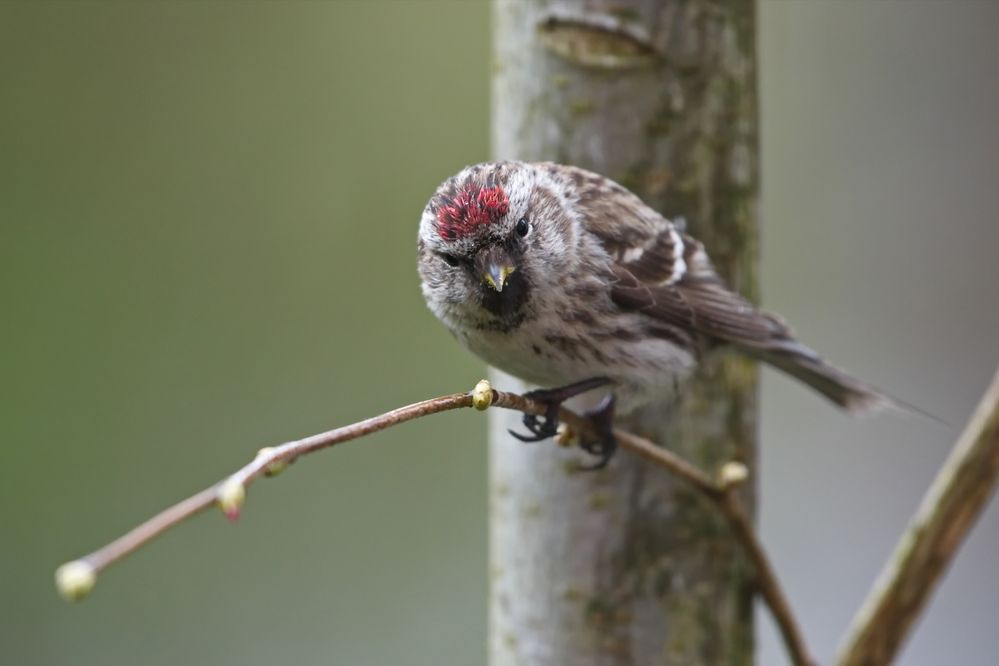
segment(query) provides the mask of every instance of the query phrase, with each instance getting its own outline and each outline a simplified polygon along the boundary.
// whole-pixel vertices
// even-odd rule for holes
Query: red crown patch
[[[436,212],[438,234],[446,241],[464,237],[472,233],[477,226],[498,222],[509,211],[509,199],[500,185],[480,188],[473,185],[466,185],[459,193],[451,198],[444,198]]]

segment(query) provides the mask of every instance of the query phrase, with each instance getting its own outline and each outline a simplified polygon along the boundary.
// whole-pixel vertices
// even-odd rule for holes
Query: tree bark
[[[751,298],[756,298],[758,156],[754,3],[712,0],[500,0],[494,5],[493,148],[495,158],[558,161],[593,169],[622,183],[670,218],[685,217],[690,231],[704,242],[729,285]],[[582,453],[545,444],[524,445],[505,432],[520,425],[516,413],[490,412],[491,595],[489,656],[491,665],[747,664],[753,662],[752,572],[721,516],[694,491],[622,450],[603,472],[577,472]],[[755,468],[757,370],[748,361],[724,354],[707,357],[678,404],[655,406],[619,424],[670,447],[709,472],[733,458]],[[497,388],[523,390],[519,382],[495,372]],[[755,491],[750,482],[742,499],[751,513]]]

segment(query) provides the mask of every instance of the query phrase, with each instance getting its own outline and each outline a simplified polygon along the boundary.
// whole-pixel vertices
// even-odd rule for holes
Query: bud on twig
[[[491,406],[493,398],[493,391],[490,382],[485,379],[478,381],[472,393],[472,403],[474,408],[480,411],[484,411]]]
[[[578,445],[579,441],[579,438],[574,430],[565,423],[559,423],[556,435],[554,439],[555,443],[563,447],[569,447]]]
[[[62,597],[68,601],[77,601],[86,597],[92,590],[96,582],[96,572],[93,566],[83,560],[75,560],[62,565],[55,571],[55,579],[57,590]]]
[[[724,464],[720,469],[718,473],[717,480],[719,487],[723,490],[728,490],[745,482],[749,476],[749,471],[746,465],[737,461],[731,461]]]
[[[232,522],[236,521],[239,517],[241,509],[245,501],[246,494],[244,485],[236,477],[230,477],[219,485],[217,492],[217,503],[227,518]]]
[[[283,472],[287,468],[288,464],[285,460],[277,460],[264,467],[264,475],[268,477],[276,476]],[[275,447],[262,447],[257,453],[256,457],[271,455],[275,451]]]

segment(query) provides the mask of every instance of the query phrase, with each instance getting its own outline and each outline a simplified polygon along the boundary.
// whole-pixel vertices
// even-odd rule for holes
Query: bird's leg
[[[541,416],[530,414],[524,414],[522,418],[524,426],[532,434],[524,435],[510,430],[511,435],[523,441],[531,442],[544,440],[557,434],[559,421],[558,416],[558,411],[562,403],[571,398],[609,383],[606,378],[593,378],[564,386],[551,389],[539,389],[525,393],[523,397],[546,404],[545,414]]]
[[[523,441],[530,442],[539,441],[552,437],[557,433],[558,425],[558,411],[562,403],[571,398],[591,390],[610,383],[609,379],[601,377],[596,377],[553,389],[539,389],[525,393],[524,397],[546,404],[546,410],[544,415],[540,417],[532,414],[523,414],[523,425],[531,434],[525,435],[509,430],[510,434]]]
[[[584,451],[599,458],[596,462],[590,465],[581,465],[580,469],[590,471],[602,469],[606,466],[616,450],[617,444],[613,431],[613,425],[615,406],[614,393],[608,393],[595,409],[588,411],[584,414],[590,421],[597,436],[596,440],[580,440],[579,446]]]
[[[509,430],[510,434],[523,441],[530,442],[539,441],[556,435],[558,430],[558,410],[564,401],[583,393],[610,383],[607,378],[594,378],[553,389],[540,389],[526,393],[525,397],[546,404],[546,413],[541,417],[531,414],[524,414],[523,419],[524,426],[531,434],[525,435]],[[599,458],[594,464],[580,466],[584,470],[598,470],[606,466],[616,450],[617,444],[613,432],[613,423],[615,408],[614,393],[608,393],[595,409],[584,412],[584,416],[590,420],[597,439],[580,440],[579,446],[584,451]]]

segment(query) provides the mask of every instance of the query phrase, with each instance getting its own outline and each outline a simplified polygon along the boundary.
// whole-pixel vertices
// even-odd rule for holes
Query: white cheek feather
[[[681,235],[673,228],[670,229],[671,238],[674,243],[674,266],[670,278],[666,281],[665,285],[671,285],[682,279],[686,272],[687,268],[684,258],[684,253],[685,247]]]

